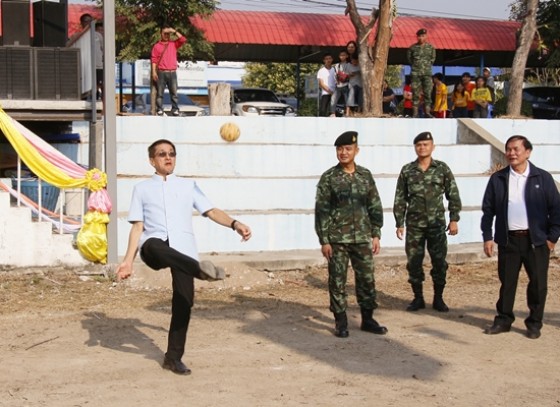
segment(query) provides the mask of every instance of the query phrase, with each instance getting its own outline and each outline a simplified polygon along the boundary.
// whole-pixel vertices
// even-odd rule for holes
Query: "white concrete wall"
[[[397,177],[402,165],[416,158],[411,141],[421,131],[432,131],[436,142],[435,158],[446,161],[456,175],[464,207],[458,236],[450,238],[450,243],[482,241],[479,227],[481,202],[491,164],[489,145],[457,145],[457,124],[455,120],[295,118],[204,117],[199,118],[143,117],[117,117],[118,190],[119,256],[125,253],[129,228],[126,218],[133,185],[153,173],[147,158],[147,145],[159,138],[168,138],[176,144],[178,154],[176,174],[195,178],[206,194],[214,203],[250,225],[254,232],[254,239],[242,245],[230,229],[220,227],[199,216],[195,216],[195,226],[200,252],[313,249],[318,247],[313,214],[315,188],[320,175],[328,168],[336,164],[334,140],[342,131],[355,130],[359,132],[360,151],[357,162],[373,171],[385,211],[382,246],[403,246],[394,235],[394,222],[391,209]],[[560,132],[556,123],[545,121],[480,120],[480,124],[503,140],[515,133],[524,134],[535,143],[551,144],[542,149],[536,146],[533,157],[537,164],[548,169],[559,167]],[[241,130],[240,140],[227,144],[219,136],[219,126],[230,121],[237,123]],[[553,134],[553,137],[543,137],[542,133]]]
[[[61,235],[53,233],[51,222],[32,222],[31,210],[25,207],[10,207],[10,193],[0,191],[0,240],[0,262],[2,266],[16,267],[65,266],[83,266],[89,263],[72,246],[73,235]]]

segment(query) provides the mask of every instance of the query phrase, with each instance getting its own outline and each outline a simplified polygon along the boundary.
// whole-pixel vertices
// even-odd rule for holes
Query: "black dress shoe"
[[[528,328],[526,332],[526,334],[527,338],[532,339],[538,339],[541,335],[541,333],[539,329],[530,329]]]
[[[489,335],[493,335],[502,333],[509,332],[511,328],[510,326],[498,324],[494,323],[491,327],[485,329],[484,333]]]
[[[164,360],[162,366],[165,369],[170,370],[175,373],[178,374],[183,375],[187,375],[191,374],[191,370],[180,360],[176,360],[168,358],[169,357],[164,357]]]

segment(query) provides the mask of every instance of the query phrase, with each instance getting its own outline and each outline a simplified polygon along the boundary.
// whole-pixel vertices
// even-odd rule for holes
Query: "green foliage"
[[[300,95],[296,95],[297,88],[296,83],[296,64],[290,63],[248,63],[246,66],[246,74],[242,79],[244,87],[254,87],[270,89],[278,94],[293,95],[302,99],[305,87],[305,77],[311,74],[315,74],[320,68],[320,64],[300,64]]]
[[[560,67],[560,0],[540,0],[537,11],[538,45],[539,59],[544,60],[548,68]],[[527,12],[526,1],[522,0],[515,0],[510,5],[510,19],[517,21],[522,22],[525,17]]]
[[[543,49],[542,54],[546,61],[548,67],[560,67],[560,0],[549,0],[547,1],[540,1],[540,2],[537,14],[537,20],[541,42],[541,46]]]
[[[394,89],[403,87],[404,84],[401,77],[402,69],[402,65],[388,65],[385,74],[385,78],[388,82],[390,88]]]
[[[188,38],[187,43],[179,49],[178,56],[180,60],[193,59],[195,55],[211,59],[213,52],[213,46],[205,40],[203,33],[191,24],[190,18],[197,15],[203,17],[209,17],[216,8],[217,2],[212,0],[115,0],[117,61],[131,61],[149,56],[151,48],[160,38],[160,28],[162,24],[168,24],[177,30]],[[99,0],[101,5],[103,0]]]
[[[493,107],[493,111],[494,117],[498,117],[506,115],[507,110],[508,96],[503,96],[502,92],[497,92],[496,97],[497,99]],[[520,113],[522,116],[531,117],[533,116],[531,103],[525,100],[522,100],[521,111]]]
[[[318,115],[318,102],[317,98],[305,98],[301,103],[298,112],[297,111],[298,116],[314,117]]]

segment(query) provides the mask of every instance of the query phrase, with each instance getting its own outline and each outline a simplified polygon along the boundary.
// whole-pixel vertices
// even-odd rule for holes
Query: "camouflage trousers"
[[[371,243],[365,243],[363,244],[332,244],[333,254],[331,259],[328,265],[329,277],[328,283],[329,287],[330,309],[333,313],[340,313],[346,311],[347,305],[347,294],[346,290],[348,263],[350,260],[355,276],[355,285],[357,301],[360,308],[373,310],[377,308],[372,247]]]
[[[413,95],[413,107],[418,108],[419,104],[420,97],[423,91],[424,99],[424,105],[426,109],[431,108],[431,97],[433,85],[432,77],[429,75],[419,75],[411,74],[411,87]]]
[[[445,285],[448,266],[446,261],[447,251],[447,239],[445,226],[437,226],[439,227],[417,228],[407,227],[406,232],[405,250],[407,257],[407,268],[409,276],[409,283],[413,284],[422,283],[425,278],[423,267],[423,262],[425,254],[425,247],[427,247],[431,260],[432,265],[431,274],[432,280],[435,285]]]

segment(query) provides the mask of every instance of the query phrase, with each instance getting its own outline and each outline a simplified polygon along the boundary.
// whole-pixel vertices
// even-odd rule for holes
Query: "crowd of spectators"
[[[432,76],[432,87],[430,95],[425,95],[429,90],[429,75],[427,76],[428,86],[420,86],[412,80],[411,76],[407,76],[402,91],[402,99],[398,98],[386,79],[383,80],[382,108],[385,115],[408,117],[460,118],[464,117],[479,118],[492,118],[492,106],[495,101],[495,86],[490,69],[486,67],[482,70],[482,74],[474,80],[469,72],[465,72],[457,83],[448,86],[442,73],[437,73]],[[363,111],[363,85],[359,62],[358,48],[356,41],[349,41],[344,49],[339,52],[336,64],[331,53],[324,54],[323,65],[317,75],[320,91],[319,115],[324,117],[347,116]],[[417,52],[420,56],[416,59],[409,55],[414,70],[414,64],[426,67],[425,71],[430,72],[435,52],[426,41],[427,30],[421,28],[418,32],[418,43],[412,45],[409,53]],[[421,59],[426,54],[426,63]],[[419,80],[416,74],[416,82]]]

